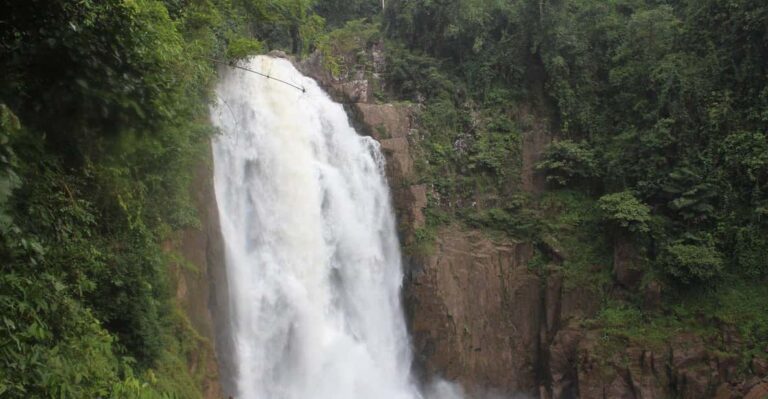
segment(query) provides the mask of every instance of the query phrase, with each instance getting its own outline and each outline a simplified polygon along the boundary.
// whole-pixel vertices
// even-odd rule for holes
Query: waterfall
[[[225,245],[235,362],[238,399],[420,399],[421,395],[410,377],[411,355],[399,296],[402,282],[401,257],[390,196],[384,173],[384,161],[377,142],[354,132],[341,105],[333,102],[312,79],[303,76],[286,60],[260,56],[243,63],[244,67],[306,87],[304,92],[282,83],[239,69],[224,69],[217,89],[218,101],[212,108],[212,121],[222,132],[213,139],[215,188]]]

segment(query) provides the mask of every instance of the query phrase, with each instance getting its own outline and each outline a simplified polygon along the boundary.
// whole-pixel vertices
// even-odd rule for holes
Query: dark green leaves
[[[709,282],[720,275],[724,266],[723,256],[709,243],[693,244],[695,243],[675,243],[665,247],[661,257],[661,263],[667,272],[680,281],[687,284]]]
[[[645,204],[639,201],[631,192],[625,191],[617,193],[605,195],[599,199],[599,207],[604,212],[606,220],[632,232],[637,233],[646,233],[650,230],[648,225],[651,219],[650,214],[650,208]]]
[[[572,182],[582,182],[599,176],[598,161],[592,149],[584,142],[578,143],[568,140],[560,140],[549,145],[543,155],[543,160],[535,167],[546,172],[548,181],[564,186]]]

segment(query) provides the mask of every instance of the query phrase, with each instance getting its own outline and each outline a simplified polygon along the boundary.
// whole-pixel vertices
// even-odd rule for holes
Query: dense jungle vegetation
[[[196,346],[170,295],[167,265],[173,256],[160,248],[174,231],[199,224],[188,194],[194,164],[205,157],[211,129],[206,113],[216,69],[209,59],[229,60],[278,48],[302,56],[319,49],[334,69],[334,52],[384,41],[386,48],[385,90],[376,96],[421,104],[418,120],[421,140],[420,180],[432,186],[427,227],[416,235],[427,247],[437,225],[456,222],[536,242],[539,253],[531,266],[544,273],[560,252],[567,254],[562,266],[571,284],[588,285],[601,293],[605,307],[596,323],[614,336],[662,340],[674,331],[695,329],[705,335],[722,322],[736,325],[743,336],[743,358],[763,356],[768,340],[768,37],[768,4],[760,0],[389,0],[384,3],[367,0],[32,0],[0,2],[0,383],[0,398],[200,397],[195,376],[186,371],[185,357]],[[520,179],[524,135],[537,131],[552,132],[554,140],[537,166],[548,182],[545,191],[523,191]],[[644,273],[640,284],[618,298],[611,287],[612,248],[620,242],[635,248],[634,265]],[[664,304],[649,309],[643,302],[642,286],[663,285]]]
[[[602,295],[603,309],[595,325],[621,339],[661,342],[677,331],[692,331],[713,337],[723,325],[735,326],[744,340],[739,355],[745,366],[752,356],[764,356],[768,338],[768,225],[766,218],[768,191],[768,3],[751,0],[660,0],[420,1],[391,0],[381,21],[391,46],[388,78],[397,97],[425,104],[420,116],[426,163],[424,180],[435,188],[428,217],[431,227],[454,220],[538,242],[539,254],[531,266],[547,274],[550,264],[560,262],[569,284],[588,286]],[[524,193],[520,181],[523,140],[542,132],[552,132],[554,140],[535,167],[547,177],[544,192]],[[640,281],[613,281],[614,248],[631,248],[629,257]],[[662,291],[663,305],[650,305],[644,293],[649,286]],[[428,241],[431,235],[429,226],[419,237]]]
[[[199,344],[171,298],[167,265],[175,255],[161,250],[161,242],[172,239],[174,231],[199,224],[188,193],[195,164],[207,157],[207,142],[212,133],[207,114],[215,68],[209,59],[233,59],[265,50],[264,42],[299,49],[303,39],[319,32],[324,23],[307,1],[61,0],[3,1],[0,6],[0,249],[0,398],[201,397],[197,376],[187,371],[186,358]]]

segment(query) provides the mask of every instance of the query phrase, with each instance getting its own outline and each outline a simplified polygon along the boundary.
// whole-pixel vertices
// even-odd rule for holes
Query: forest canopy
[[[214,59],[224,62],[279,48],[301,58],[317,50],[329,56],[357,35],[386,44],[386,91],[380,97],[418,104],[424,156],[419,162],[420,180],[432,188],[427,225],[416,237],[428,242],[436,225],[458,222],[535,242],[541,264],[549,263],[555,238],[579,255],[565,265],[579,278],[594,264],[609,263],[611,246],[621,239],[635,246],[647,277],[673,287],[669,315],[693,321],[685,298],[707,298],[697,305],[726,320],[728,310],[739,307],[747,352],[753,353],[768,341],[764,286],[768,281],[768,20],[768,3],[762,0],[387,0],[383,2],[366,0],[26,0],[0,4],[0,259],[0,396],[12,398],[157,397],[200,398],[193,379],[180,365],[193,346],[171,298],[167,273],[170,258],[160,247],[173,231],[199,225],[188,191],[195,164],[205,157],[212,130],[207,115],[215,73]],[[550,131],[554,138],[535,167],[546,176],[546,191],[533,196],[520,189],[522,132],[535,129]],[[755,296],[742,302],[724,294],[730,286]]]

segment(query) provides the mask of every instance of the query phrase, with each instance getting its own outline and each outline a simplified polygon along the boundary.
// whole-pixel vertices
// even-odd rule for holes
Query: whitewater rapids
[[[384,160],[376,140],[356,134],[342,106],[333,102],[313,80],[300,74],[288,60],[260,56],[241,62],[241,66],[304,87],[306,91],[236,68],[223,69],[211,118],[220,131],[213,141],[215,189],[225,244],[232,338],[235,348],[237,399],[418,399],[423,398],[411,376],[411,353],[400,300],[402,277],[401,257],[388,186],[384,173]]]

